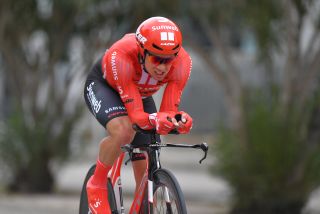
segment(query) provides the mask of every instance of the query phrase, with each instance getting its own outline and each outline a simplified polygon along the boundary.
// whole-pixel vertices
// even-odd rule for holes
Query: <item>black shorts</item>
[[[87,105],[90,111],[95,117],[101,125],[105,128],[108,122],[114,118],[122,116],[128,116],[127,111],[117,91],[112,88],[106,81],[103,77],[101,65],[101,59],[96,62],[88,76],[85,83],[84,92],[84,98]],[[144,111],[148,113],[153,113],[157,112],[156,106],[152,96],[142,99],[143,103]],[[136,144],[139,143],[149,143],[150,139],[148,135],[137,133],[132,143]],[[159,142],[161,137],[157,137]]]

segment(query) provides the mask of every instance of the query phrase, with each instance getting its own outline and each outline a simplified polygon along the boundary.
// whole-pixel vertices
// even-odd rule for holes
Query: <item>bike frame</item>
[[[124,214],[125,212],[123,201],[122,187],[121,178],[121,169],[124,157],[125,157],[125,152],[122,152],[113,165],[108,175],[111,181],[115,195],[116,201],[117,209],[120,214]],[[135,194],[133,202],[132,202],[129,214],[135,213],[139,213],[143,200],[146,188],[148,188],[148,199],[149,203],[153,203],[153,182],[147,178],[149,174],[148,172],[149,168],[148,155],[147,157],[146,165],[146,170],[143,177],[140,185],[137,192]],[[151,194],[149,192],[150,190]]]
[[[109,172],[108,177],[110,180],[113,187],[113,189],[116,201],[116,207],[118,211],[120,214],[124,214],[125,208],[124,210],[123,197],[122,191],[121,172],[121,168],[125,154],[126,153],[122,152],[113,165],[110,171]]]
[[[126,152],[122,152],[113,165],[108,175],[108,176],[111,181],[115,195],[117,209],[120,214],[124,214],[124,208],[122,191],[121,174],[121,169],[125,154],[127,151],[129,154],[136,150],[141,153],[140,148],[145,148],[144,152],[146,157],[146,170],[143,177],[140,185],[137,192],[135,194],[133,202],[132,202],[129,214],[139,213],[143,203],[144,195],[147,191],[148,195],[148,213],[152,212],[153,204],[153,175],[156,170],[161,168],[160,160],[159,156],[159,152],[162,147],[171,147],[200,149],[205,152],[204,157],[198,162],[200,163],[206,158],[208,149],[208,145],[205,143],[192,145],[178,144],[161,144],[153,140],[154,143],[135,146],[131,145],[127,145],[122,147]],[[169,193],[167,189],[165,189],[165,198],[167,203],[170,203]]]

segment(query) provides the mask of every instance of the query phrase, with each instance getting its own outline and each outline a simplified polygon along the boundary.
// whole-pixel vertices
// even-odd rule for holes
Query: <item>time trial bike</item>
[[[124,214],[125,212],[123,197],[123,191],[121,181],[121,167],[126,153],[128,153],[130,158],[135,153],[144,153],[146,157],[147,167],[138,190],[135,195],[130,209],[129,214],[133,214],[137,213],[144,214],[162,213],[171,214],[187,214],[187,209],[183,193],[177,180],[173,174],[168,170],[161,167],[160,156],[161,148],[167,147],[201,149],[204,153],[203,157],[199,162],[201,163],[207,157],[208,147],[207,143],[195,144],[194,145],[162,143],[156,141],[156,130],[144,130],[135,125],[134,124],[134,129],[138,132],[150,135],[151,141],[149,144],[135,145],[128,144],[122,147],[122,152],[113,165],[108,175],[108,180],[107,184],[109,204],[113,214]],[[87,194],[86,189],[87,182],[93,174],[95,169],[95,164],[89,170],[87,174],[82,188],[80,201],[79,214],[90,214],[91,212],[88,206]],[[169,134],[178,134],[177,130],[173,130]]]

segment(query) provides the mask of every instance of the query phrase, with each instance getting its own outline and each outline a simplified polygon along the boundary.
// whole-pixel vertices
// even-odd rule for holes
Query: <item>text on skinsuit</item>
[[[103,66],[104,73],[103,71],[103,78],[106,79],[106,72],[107,74],[106,70],[107,68],[105,67],[107,67],[105,63]]]
[[[106,115],[107,114],[113,111],[122,110],[126,110],[126,108],[122,106],[114,106],[116,107],[111,107],[105,110]]]
[[[94,84],[94,82],[91,82],[89,86],[87,88],[87,97],[91,105],[92,109],[95,114],[98,113],[101,107],[101,100],[99,100],[97,99],[95,94],[94,93],[93,88],[92,88]]]
[[[114,80],[118,80],[118,76],[116,64],[116,57],[117,53],[118,52],[114,51],[111,56],[111,67],[114,79]]]
[[[126,111],[123,111],[119,112],[114,112],[107,115],[108,118],[118,117],[116,116],[120,115],[127,115],[127,112]]]
[[[122,87],[121,86],[117,86],[118,91],[121,96],[123,93]]]

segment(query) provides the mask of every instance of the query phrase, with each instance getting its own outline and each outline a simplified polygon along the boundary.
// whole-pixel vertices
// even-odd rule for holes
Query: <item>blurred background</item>
[[[174,172],[180,182],[186,198],[189,213],[284,214],[309,213],[320,213],[320,91],[320,0],[145,0],[0,0],[0,213],[77,213],[82,182],[89,167],[95,162],[99,143],[105,132],[86,109],[83,97],[84,80],[95,60],[100,57],[109,46],[128,32],[133,32],[142,21],[151,16],[165,16],[175,21],[181,28],[184,38],[183,44],[194,60],[191,77],[183,95],[181,108],[193,116],[194,126],[190,136],[166,136],[163,141],[181,143],[199,143],[205,140],[210,146],[210,155],[203,165],[197,164],[202,155],[199,151],[163,150],[162,155],[163,166]],[[130,206],[133,190],[133,178],[130,164],[123,169],[123,183],[126,193],[126,207]],[[155,96],[159,104],[161,97],[160,93]]]

